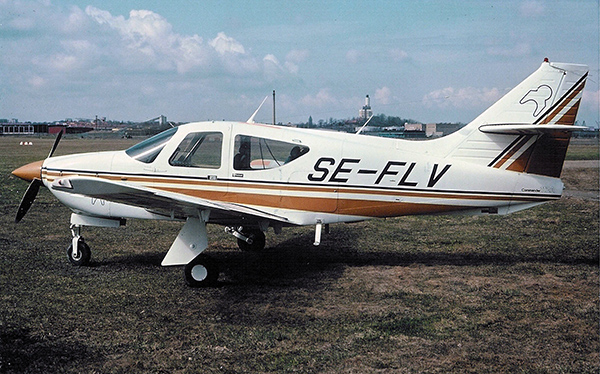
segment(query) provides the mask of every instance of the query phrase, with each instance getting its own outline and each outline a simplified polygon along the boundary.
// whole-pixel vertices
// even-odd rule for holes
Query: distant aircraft
[[[315,225],[315,246],[320,243],[323,226],[331,223],[360,221],[372,218],[424,214],[455,214],[482,215],[511,213],[562,197],[563,184],[559,178],[572,131],[583,128],[574,125],[588,70],[587,66],[546,61],[540,68],[464,128],[446,137],[424,141],[411,141],[253,123],[253,117],[247,122],[198,122],[171,128],[124,151],[98,152],[52,157],[60,139],[59,134],[47,159],[16,169],[13,174],[31,183],[20,205],[16,219],[20,221],[31,205],[40,186],[44,185],[63,203],[72,209],[71,221],[72,242],[67,251],[69,260],[76,265],[87,265],[92,253],[80,233],[83,226],[117,227],[125,224],[127,218],[185,221],[184,225],[162,261],[162,266],[185,265],[184,276],[188,285],[195,287],[213,285],[218,279],[218,264],[202,253],[208,246],[206,223],[222,224],[236,239],[241,250],[260,251],[265,247],[265,232],[270,226],[276,234],[288,226]]]

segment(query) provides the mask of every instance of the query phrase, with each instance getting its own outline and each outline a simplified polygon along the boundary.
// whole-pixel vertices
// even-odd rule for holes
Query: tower
[[[359,118],[366,120],[371,117],[373,113],[370,104],[370,99],[369,95],[366,95],[365,101],[365,105],[359,110]]]

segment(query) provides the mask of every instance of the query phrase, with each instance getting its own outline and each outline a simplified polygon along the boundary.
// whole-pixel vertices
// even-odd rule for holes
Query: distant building
[[[435,123],[429,123],[425,125],[425,133],[426,137],[439,137],[443,135],[442,133],[437,131],[437,124]]]
[[[405,126],[405,132],[423,132],[423,124],[417,123],[405,123],[404,128]]]
[[[366,95],[365,101],[365,105],[359,110],[359,118],[366,120],[372,116],[373,114],[370,104],[370,99],[369,95]]]
[[[24,123],[7,123],[9,124],[2,123],[0,127],[0,135],[33,135],[35,132],[34,126],[32,124]]]
[[[438,132],[445,136],[459,130],[465,124],[455,123],[437,123],[436,126],[436,132]]]

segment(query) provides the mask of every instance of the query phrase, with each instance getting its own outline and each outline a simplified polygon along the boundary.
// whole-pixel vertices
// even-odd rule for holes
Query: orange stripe
[[[504,163],[505,163],[517,152],[531,139],[531,136],[524,136],[524,138],[520,141],[508,152],[494,165],[494,168],[501,168]]]
[[[574,125],[579,106],[581,100],[578,100],[557,122],[555,123],[562,125]]]
[[[586,81],[582,81],[578,87],[567,97],[562,101],[560,103],[552,112],[541,121],[540,120],[539,124],[547,124],[551,122],[570,102],[582,91]],[[574,120],[573,123],[564,123],[572,126],[574,124]]]
[[[509,166],[505,169],[511,171],[521,172],[525,171],[530,157],[535,147],[536,143],[535,142]]]

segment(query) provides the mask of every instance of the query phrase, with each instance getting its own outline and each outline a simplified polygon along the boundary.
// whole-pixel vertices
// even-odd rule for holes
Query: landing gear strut
[[[266,240],[265,235],[263,231],[259,229],[247,229],[241,226],[237,228],[233,227],[226,227],[225,231],[233,235],[238,239],[237,243],[240,250],[244,251],[255,252],[259,252],[263,250],[265,246]]]
[[[80,236],[81,226],[76,225],[72,225],[71,228],[72,235],[73,237],[71,245],[67,248],[67,255],[69,260],[73,265],[80,266],[85,266],[89,264],[91,257],[91,250],[89,246],[85,243],[84,238]]]

